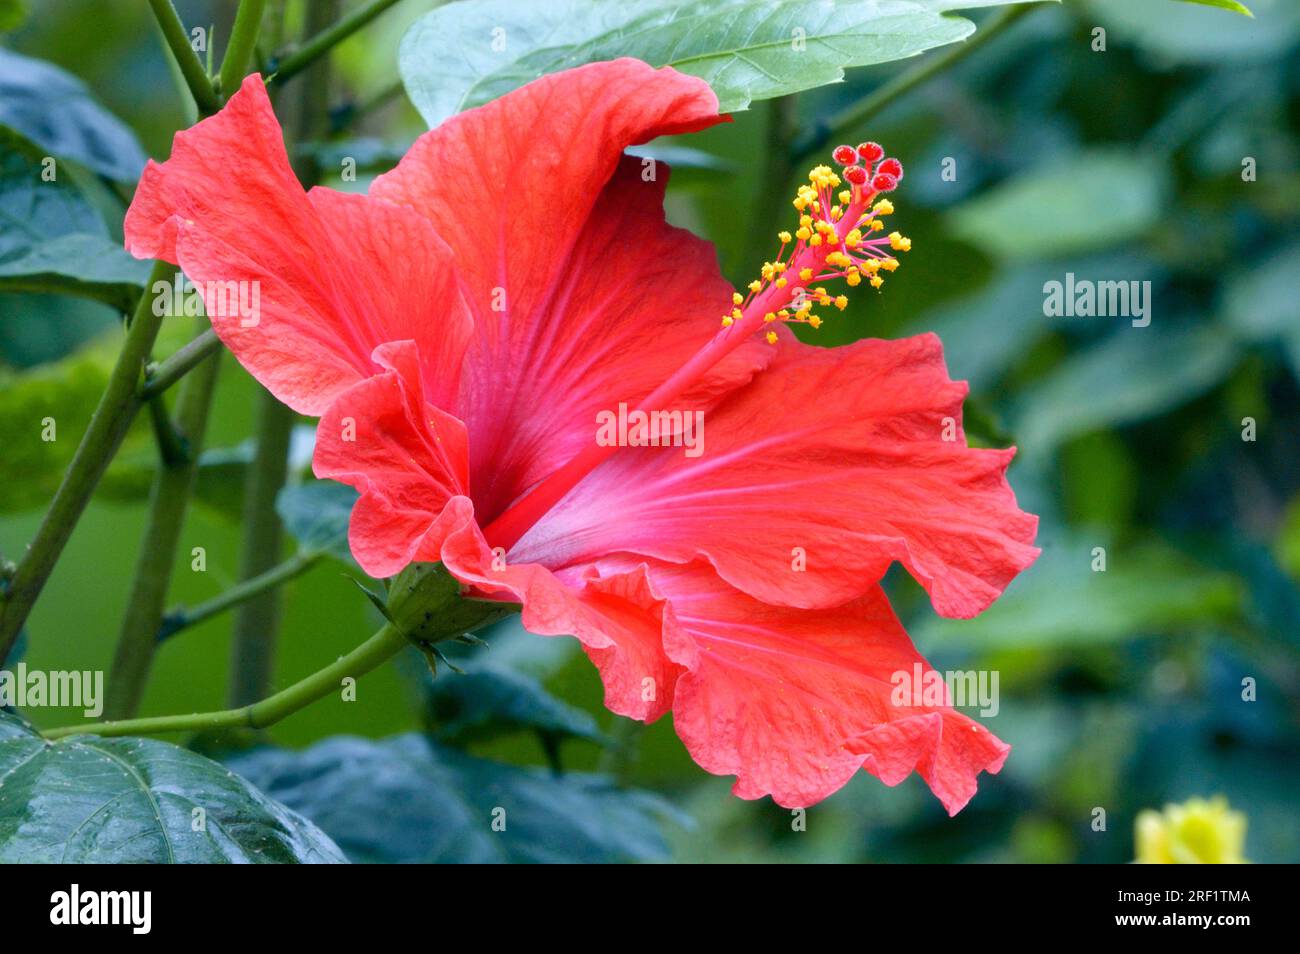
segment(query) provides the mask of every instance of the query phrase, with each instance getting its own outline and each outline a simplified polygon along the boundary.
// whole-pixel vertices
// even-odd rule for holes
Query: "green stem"
[[[1022,4],[1001,9],[964,42],[952,45],[875,89],[872,93],[818,124],[797,142],[794,149],[795,159],[803,159],[826,148],[833,140],[840,139],[857,130],[895,100],[970,55],[1038,5]]]
[[[260,729],[274,724],[312,703],[339,690],[344,678],[359,678],[394,656],[409,643],[398,627],[389,623],[359,647],[337,661],[280,692],[252,704],[221,711],[114,721],[87,725],[56,728],[44,733],[47,738],[54,739],[91,732],[101,736],[115,736],[242,727]]]
[[[135,391],[164,317],[154,314],[151,291],[156,283],[169,281],[175,268],[166,262],[156,262],[132,317],[122,349],[97,408],[32,543],[17,568],[0,605],[0,659],[6,658],[95,488],[126,433],[141,404]]]
[[[220,363],[214,359],[203,363],[182,385],[176,403],[176,427],[184,441],[188,453],[178,459],[163,460],[155,474],[151,490],[146,526],[108,683],[104,710],[109,718],[131,717],[138,710],[157,644],[156,635],[161,624],[166,596],[176,559],[180,536],[192,489]],[[200,329],[207,323],[201,319]]]
[[[244,77],[255,48],[265,8],[265,0],[241,0],[232,29],[232,33],[223,58],[219,74],[221,94],[228,98],[238,87]]]
[[[221,342],[213,329],[209,328],[162,361],[146,368],[146,375],[139,390],[139,398],[148,400],[160,395],[206,358],[221,348]]]
[[[187,32],[170,0],[148,0],[172,55],[180,69],[192,96],[200,112],[204,115],[211,115],[219,109],[220,103],[205,66],[191,46]]]
[[[283,533],[275,502],[286,481],[288,452],[295,414],[267,391],[260,394],[255,457],[246,485],[243,518],[245,533],[242,543],[239,579],[245,582],[272,569],[281,559]],[[265,696],[271,684],[275,650],[282,608],[282,593],[268,588],[239,605],[234,620],[230,704],[239,706]],[[325,122],[329,91],[329,63],[323,59],[314,64],[294,100],[286,104],[285,116],[296,143],[311,138]],[[338,20],[340,0],[319,0],[308,7],[304,33],[314,35]],[[312,186],[319,175],[314,163],[297,162],[294,169],[304,186]],[[273,100],[281,99],[281,90],[272,91]]]
[[[258,576],[242,581],[215,597],[188,609],[178,608],[165,614],[157,637],[160,642],[185,629],[203,622],[256,596],[295,578],[317,564],[325,555],[319,551],[301,551]]]
[[[344,40],[365,26],[398,1],[396,0],[372,0],[368,4],[313,36],[296,51],[273,65],[273,74],[269,82],[282,83],[311,65]]]
[[[163,400],[159,395],[147,400],[154,432],[162,463],[166,466],[174,466],[186,462],[190,453],[187,439],[181,432],[171,417]]]
[[[289,443],[296,415],[267,391],[260,394],[261,409],[258,420],[255,457],[248,475],[242,521],[245,531],[241,547],[239,578],[246,585],[280,563],[282,546],[282,525],[276,507],[276,499],[286,480]],[[264,696],[271,681],[275,645],[281,614],[281,593],[271,587],[252,594],[238,606],[234,622],[233,651],[230,701],[232,705],[242,705]]]

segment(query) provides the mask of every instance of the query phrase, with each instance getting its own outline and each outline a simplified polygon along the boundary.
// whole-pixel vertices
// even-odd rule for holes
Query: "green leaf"
[[[1235,366],[1239,351],[1234,342],[1211,328],[1160,330],[1158,316],[1149,327],[1124,327],[1099,344],[1077,354],[1021,396],[1011,427],[1024,453],[1040,460],[1067,439],[1107,426],[1128,424],[1173,409],[1214,386]]]
[[[29,14],[29,6],[27,0],[0,0],[0,31],[12,31],[22,24]]]
[[[227,764],[271,795],[319,824],[353,861],[393,863],[442,862],[605,862],[664,859],[668,851],[659,827],[664,818],[679,817],[669,805],[647,792],[620,790],[604,778],[586,775],[557,776],[468,756],[414,733],[379,741],[347,736],[333,737],[300,752],[266,748],[233,757]]]
[[[1234,12],[1253,18],[1254,14],[1244,5],[1236,0],[1180,0],[1180,2],[1196,4],[1218,8]]]
[[[93,171],[118,181],[135,181],[143,170],[145,155],[130,129],[93,100],[88,90],[77,78],[48,62],[31,58],[0,48],[0,125],[12,128],[53,156],[77,161]]]
[[[347,861],[335,844],[313,824],[269,798],[223,766],[177,746],[151,739],[75,736],[48,743],[14,714],[0,712],[0,863],[214,863],[323,863]]]
[[[972,620],[946,620],[930,617],[914,629],[915,641],[924,650],[953,647],[976,651],[1094,645],[1219,626],[1239,617],[1245,588],[1236,576],[1204,568],[1169,546],[1153,542],[1110,547],[1108,540],[1080,537],[1038,542],[1044,551],[1035,564],[1019,576],[993,606]],[[1105,546],[1106,570],[1094,571],[1094,547]]]
[[[1283,346],[1295,377],[1300,381],[1300,322],[1297,318],[1297,277],[1300,273],[1300,243],[1281,250],[1253,269],[1232,278],[1225,289],[1225,306],[1227,322],[1245,338],[1256,341],[1276,341]]]
[[[899,60],[967,38],[976,28],[969,20],[945,15],[946,11],[1018,2],[1022,0],[801,0],[639,0],[594,4],[581,0],[541,0],[523,6],[513,0],[446,3],[417,20],[402,39],[398,64],[409,96],[431,128],[460,111],[482,104],[543,75],[588,63],[630,56],[657,67],[667,65],[707,80],[717,94],[722,112],[743,110],[752,102],[842,81],[845,69]]]
[[[1023,173],[961,205],[948,214],[951,231],[975,245],[1010,259],[1033,259],[1063,256],[1114,245],[1136,238],[1158,221],[1167,191],[1167,169],[1157,158],[1114,150],[1094,150],[1058,160]]]
[[[33,247],[26,254],[0,263],[0,289],[7,291],[46,292],[73,294],[100,301],[123,310],[129,309],[149,275],[151,263],[133,258],[118,244],[98,235],[79,233],[60,236]]]
[[[1156,2],[1135,2],[1131,0],[1090,0],[1087,9],[1090,19],[1107,29],[1110,42],[1132,42],[1158,62],[1193,63],[1210,67],[1285,58],[1300,35],[1300,5],[1291,0],[1250,0],[1255,17],[1226,17],[1219,11],[1205,8],[1219,4]]]
[[[480,666],[462,675],[455,674],[428,680],[426,694],[432,734],[441,741],[457,744],[494,737],[508,732],[529,729],[549,736],[581,738],[604,744],[608,741],[590,715],[551,696],[538,681],[514,671],[490,666]]]
[[[358,497],[357,492],[350,486],[327,480],[317,480],[285,487],[277,497],[276,508],[286,529],[296,540],[302,550],[327,552],[350,562],[351,555],[348,543],[348,529],[352,509]]]
[[[121,347],[121,331],[102,336],[60,360],[21,371],[0,370],[0,473],[0,514],[47,506],[67,469],[99,399],[104,390]],[[119,500],[140,499],[147,494],[157,456],[146,415],[138,416],[97,490],[97,498]],[[184,322],[165,322],[158,343],[160,353],[189,339],[189,331]],[[47,418],[52,423],[54,440],[45,440]]]
[[[124,311],[130,307],[149,273],[150,263],[135,259],[109,237],[102,220],[66,172],[54,171],[54,181],[46,181],[46,165],[36,146],[0,126],[0,291],[64,292],[98,300]]]

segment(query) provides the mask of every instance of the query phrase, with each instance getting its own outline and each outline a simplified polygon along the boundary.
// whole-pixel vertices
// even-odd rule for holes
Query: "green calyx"
[[[463,593],[461,584],[439,563],[413,563],[391,580],[384,612],[388,619],[403,632],[410,641],[425,653],[437,643],[465,637],[478,629],[505,618],[519,610],[517,604],[467,598]]]

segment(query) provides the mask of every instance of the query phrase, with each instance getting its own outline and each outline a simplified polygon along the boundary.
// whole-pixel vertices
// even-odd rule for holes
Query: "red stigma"
[[[865,142],[858,145],[857,150],[858,155],[864,160],[869,163],[873,163],[881,158],[884,154],[883,147],[874,142]]]
[[[897,187],[898,181],[896,177],[887,173],[879,173],[872,180],[872,188],[878,192],[888,192],[893,190]]]
[[[846,145],[840,145],[833,150],[833,157],[836,162],[843,166],[849,166],[855,163],[857,159],[857,154],[853,147]]]
[[[903,169],[900,162],[894,158],[889,158],[882,161],[876,171],[879,174],[883,174],[891,176],[900,181],[903,176]]]
[[[860,186],[865,184],[868,178],[867,171],[861,166],[853,165],[845,168],[843,172],[844,177],[847,181],[856,186]]]

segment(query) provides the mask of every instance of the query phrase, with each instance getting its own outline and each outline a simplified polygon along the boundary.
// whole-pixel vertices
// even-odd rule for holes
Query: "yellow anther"
[[[847,206],[851,200],[852,194],[850,190],[845,190],[838,193],[837,197],[840,203]]]
[[[822,243],[822,236],[819,234],[810,236],[812,237],[808,239],[810,245],[815,246],[820,246]]]
[[[739,320],[743,317],[743,313],[740,308],[734,308],[730,314],[735,320]]]
[[[884,223],[878,220],[871,220],[868,225],[870,231],[881,231],[884,227]]]
[[[846,283],[851,287],[857,287],[861,282],[862,278],[860,274],[856,272],[850,272],[845,276]]]
[[[760,270],[763,280],[771,280],[776,272],[771,262],[765,262]]]
[[[802,213],[809,203],[803,197],[797,197],[792,202],[793,207]]]
[[[834,298],[834,304],[839,310],[843,311],[848,305],[848,300],[847,296],[841,295]]]
[[[765,314],[763,319],[765,323],[771,323],[777,321],[777,314],[770,312]]]
[[[801,240],[805,241],[809,240],[811,233],[810,229],[806,227],[801,227],[796,231],[796,236]]]
[[[807,322],[811,327],[815,329],[820,327],[822,323],[822,319],[818,316],[812,314],[807,320]]]
[[[872,213],[876,215],[887,215],[894,212],[894,207],[888,199],[882,199],[875,204],[872,208]]]
[[[878,289],[884,284],[884,278],[878,274],[871,277],[870,283],[873,287]]]
[[[813,269],[806,267],[799,271],[799,278],[804,282],[811,280],[813,276]]]
[[[733,304],[738,305],[742,304],[744,299],[742,295],[738,292],[733,292],[732,298]]]
[[[881,262],[873,257],[860,264],[861,268],[868,273],[873,274],[881,267]]]
[[[761,290],[762,284],[759,280],[754,280],[749,283],[747,287],[748,287],[750,291],[756,293]]]
[[[902,236],[900,232],[895,231],[890,233],[888,237],[890,242],[891,248],[895,250],[909,250],[911,243],[909,238]]]
[[[734,321],[731,315],[726,315],[722,317],[721,323],[723,327],[729,327],[733,325]]]
[[[811,217],[805,214],[800,217],[799,224],[802,227],[808,228],[812,227],[813,221]]]
[[[791,233],[787,231],[783,231],[778,234],[778,238],[783,244],[791,242],[792,238]]]
[[[786,269],[786,263],[778,261],[773,264],[774,268],[777,274],[783,273]]]
[[[778,339],[777,334],[773,331],[769,331],[766,335],[766,339],[769,344],[775,345]]]
[[[899,261],[893,258],[889,258],[882,261],[880,267],[891,272],[897,269],[899,265]]]
[[[787,283],[787,279],[780,277],[775,280],[774,284],[778,288],[782,288],[786,287]]]

